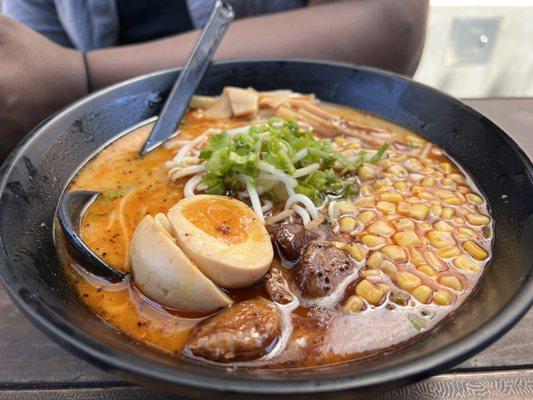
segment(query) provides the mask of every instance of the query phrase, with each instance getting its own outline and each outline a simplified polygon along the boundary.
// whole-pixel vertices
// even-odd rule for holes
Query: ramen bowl
[[[191,396],[244,397],[254,398],[281,395],[300,397],[346,397],[385,389],[422,379],[457,364],[490,344],[516,323],[531,305],[533,285],[530,278],[533,255],[533,167],[521,149],[500,129],[486,118],[460,102],[435,90],[402,77],[376,70],[332,63],[279,60],[245,60],[212,64],[199,88],[199,94],[217,94],[226,86],[253,87],[259,90],[289,89],[304,93],[314,93],[323,101],[349,106],[385,118],[416,132],[440,146],[468,172],[487,199],[494,222],[493,257],[475,292],[461,308],[437,327],[413,342],[374,358],[326,366],[300,369],[250,369],[230,368],[183,358],[172,358],[133,341],[99,318],[83,305],[63,274],[54,245],[54,228],[56,208],[60,197],[73,175],[97,150],[129,128],[158,114],[179,70],[165,71],[140,77],[103,90],[81,100],[48,119],[30,133],[3,164],[0,188],[0,239],[2,244],[0,275],[9,295],[31,321],[53,339],[82,358],[136,382]]]

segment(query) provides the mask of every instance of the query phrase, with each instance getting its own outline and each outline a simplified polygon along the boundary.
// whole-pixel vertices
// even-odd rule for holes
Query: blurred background
[[[431,0],[425,47],[420,64],[415,75],[415,79],[449,93],[456,97],[469,98],[502,97],[533,97],[533,0]]]
[[[430,8],[424,52],[414,79],[444,91],[456,97],[467,98],[510,97],[533,97],[533,0],[430,0]]]

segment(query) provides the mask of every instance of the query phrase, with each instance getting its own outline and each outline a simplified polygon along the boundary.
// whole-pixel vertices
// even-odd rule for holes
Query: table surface
[[[54,399],[58,398],[123,399],[143,398],[164,399],[172,397],[130,384],[75,357],[51,341],[27,321],[10,300],[0,285],[0,399]],[[494,344],[478,354],[447,372],[409,386],[379,395],[378,399],[490,399],[533,399],[533,310],[530,310],[518,324]],[[533,160],[533,99],[485,99],[464,101],[490,118],[507,132]]]

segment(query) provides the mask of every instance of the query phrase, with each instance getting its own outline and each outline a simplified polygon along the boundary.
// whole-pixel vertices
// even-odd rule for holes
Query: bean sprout
[[[191,197],[195,195],[194,191],[201,183],[204,175],[198,174],[188,180],[184,187],[184,197],[186,198]]]
[[[314,171],[319,169],[320,168],[320,164],[319,163],[315,163],[310,165],[296,170],[292,176],[294,178],[299,178],[309,174]]]
[[[177,167],[170,170],[169,173],[170,178],[174,181],[185,176],[202,172],[206,171],[206,165],[204,162],[204,164],[187,167]]]
[[[295,204],[291,206],[295,213],[297,213],[302,219],[303,225],[305,226],[311,221],[310,218],[309,214],[306,209],[298,205]]]
[[[295,163],[303,159],[304,158],[308,155],[308,149],[306,148],[297,152],[294,156],[291,161],[294,163]]]
[[[294,208],[295,203],[300,203],[304,205],[310,216],[314,219],[318,219],[318,212],[312,201],[306,196],[302,194],[295,194],[290,196],[287,200],[285,205],[285,209]]]
[[[267,217],[265,221],[267,225],[268,224],[273,224],[281,221],[287,218],[293,214],[294,212],[291,208],[290,210],[286,210],[282,211],[277,214]]]
[[[272,201],[266,199],[263,206],[262,205],[261,209],[263,213],[270,211],[272,209],[273,205]]]
[[[252,207],[258,218],[261,222],[264,222],[264,218],[258,194],[254,186],[249,182],[251,181],[247,178],[246,177],[246,182],[247,190],[249,194]]]

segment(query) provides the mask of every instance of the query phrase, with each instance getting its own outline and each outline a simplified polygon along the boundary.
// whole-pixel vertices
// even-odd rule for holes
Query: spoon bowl
[[[83,216],[87,209],[98,197],[101,193],[97,191],[81,190],[75,190],[77,191],[65,192],[59,201],[57,214],[60,225],[67,241],[81,258],[85,260],[86,269],[91,273],[110,281],[120,281],[124,279],[127,274],[111,266],[94,253],[81,237],[80,229]]]

